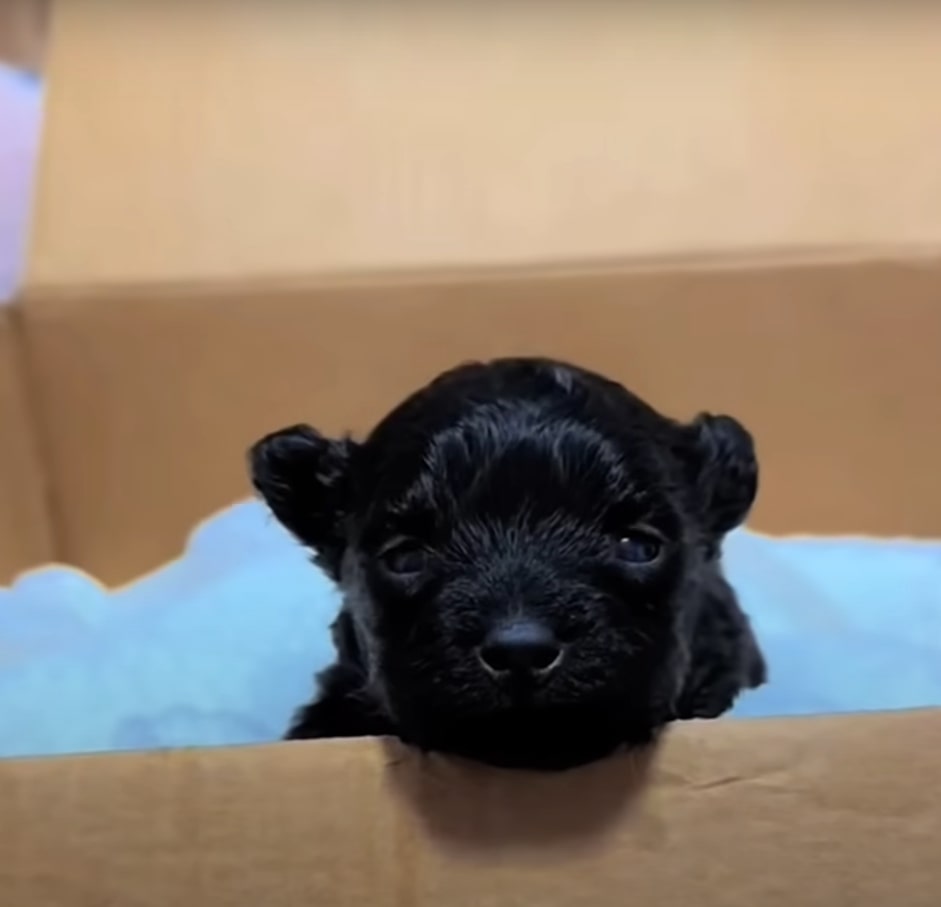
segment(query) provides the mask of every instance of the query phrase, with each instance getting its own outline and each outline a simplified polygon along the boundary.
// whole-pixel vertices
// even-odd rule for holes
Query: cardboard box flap
[[[423,756],[383,741],[330,742],[0,764],[0,886],[8,903],[24,907],[166,907],[308,907],[313,904],[386,907],[469,907],[655,904],[659,907],[827,907],[848,902],[858,907],[935,907],[941,880],[938,846],[941,835],[941,711],[814,719],[711,723],[679,727],[654,759],[630,754],[557,776],[495,771],[435,756]]]
[[[37,210],[31,281],[39,286],[308,275],[390,268],[460,267],[698,253],[761,253],[770,249],[941,244],[941,173],[937,165],[941,123],[941,9],[930,4],[807,5],[581,4],[340,4],[227,2],[115,4],[110,0],[58,4],[53,29],[47,138]]]

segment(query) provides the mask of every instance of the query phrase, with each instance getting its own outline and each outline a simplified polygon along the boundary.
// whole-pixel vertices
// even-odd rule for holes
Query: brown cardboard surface
[[[60,2],[52,58],[52,91],[28,291],[21,307],[22,350],[0,322],[0,421],[9,437],[0,450],[0,570],[58,556],[116,583],[173,557],[196,522],[247,491],[241,452],[260,432],[304,418],[329,431],[362,430],[414,386],[459,359],[521,353],[558,355],[610,373],[680,417],[705,408],[734,412],[756,432],[764,483],[753,525],[770,531],[941,534],[941,425],[935,417],[941,380],[941,183],[935,157],[941,135],[941,13],[928,6],[812,13],[717,7],[653,13],[633,4],[518,6],[331,4],[210,0],[200,4]],[[941,713],[927,712],[789,721],[723,722],[679,727],[656,758],[623,757],[560,776],[500,773],[370,740],[0,763],[0,901],[21,907],[292,907],[343,904],[377,907],[654,904],[660,907],[935,907],[941,887]]]
[[[556,355],[608,372],[676,416],[691,416],[702,409],[725,410],[743,419],[756,434],[764,474],[753,526],[768,531],[933,536],[941,535],[941,424],[935,416],[941,380],[941,261],[912,259],[898,262],[846,262],[752,267],[673,263],[669,267],[369,281],[291,288],[273,284],[127,290],[50,294],[25,304],[26,338],[57,500],[62,557],[109,581],[127,580],[177,554],[196,521],[249,492],[242,453],[262,432],[308,420],[328,432],[363,431],[399,398],[443,368],[468,358],[525,353]]]
[[[24,320],[34,395],[56,507],[59,556],[111,582],[129,579],[177,554],[196,522],[248,492],[240,453],[260,432],[304,418],[329,431],[364,430],[398,397],[457,360],[513,353],[555,354],[610,373],[677,415],[723,408],[748,421],[758,437],[765,478],[753,525],[769,531],[936,535],[941,531],[937,389],[941,387],[941,185],[935,151],[941,142],[941,12],[927,4],[858,8],[729,4],[549,4],[342,4],[213,0],[198,4],[81,2],[59,4],[54,20],[47,124]]]
[[[934,4],[634,4],[314,3],[220,0],[185,4],[147,1],[80,0],[58,4],[52,45],[46,152],[38,201],[31,278],[34,287],[300,276],[336,271],[532,263],[688,253],[762,253],[769,249],[941,244],[941,171],[941,7]]]
[[[40,451],[35,432],[34,414],[31,410],[24,380],[22,357],[11,312],[0,308],[0,453],[0,584],[8,582],[25,567],[46,562],[54,557],[53,536]]]
[[[916,712],[850,717],[691,725],[676,729],[655,759],[625,756],[557,776],[505,773],[412,752],[380,741],[328,742],[248,748],[0,763],[0,884],[6,903],[20,907],[165,907],[308,907],[313,904],[382,907],[480,907],[654,904],[660,907],[835,907],[936,907],[941,881],[938,845],[941,835],[941,712]]]
[[[0,60],[19,68],[36,73],[41,67],[45,43],[48,8],[48,0],[1,0],[0,5]]]

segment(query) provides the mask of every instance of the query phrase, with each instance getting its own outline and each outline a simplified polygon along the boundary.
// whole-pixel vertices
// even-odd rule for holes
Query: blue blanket
[[[200,527],[183,558],[132,585],[109,592],[75,570],[51,569],[26,576],[11,589],[0,590],[0,756],[263,742],[279,738],[294,708],[312,694],[312,675],[332,657],[327,628],[338,606],[334,591],[259,504],[238,504]],[[941,705],[941,543],[844,539],[776,539],[739,531],[726,544],[728,571],[754,621],[772,669],[770,685],[742,698],[738,715],[782,715]]]

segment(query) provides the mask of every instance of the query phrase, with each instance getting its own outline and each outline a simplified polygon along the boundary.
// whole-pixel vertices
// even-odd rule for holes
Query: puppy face
[[[558,768],[598,757],[622,743],[647,741],[675,713],[689,675],[695,632],[712,578],[721,579],[716,555],[722,535],[742,521],[755,496],[757,471],[750,437],[729,417],[703,417],[686,427],[664,418],[621,387],[594,374],[555,362],[516,359],[462,367],[447,373],[394,410],[361,445],[325,439],[307,426],[283,430],[258,442],[251,454],[254,483],[282,523],[309,547],[343,589],[346,644],[339,657],[356,665],[363,688],[357,694],[404,739],[425,748],[455,752],[494,764]]]

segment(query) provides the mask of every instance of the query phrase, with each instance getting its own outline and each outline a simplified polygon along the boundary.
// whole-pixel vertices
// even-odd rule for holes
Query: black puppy
[[[685,425],[664,417],[616,383],[577,367],[542,359],[509,359],[459,367],[442,375],[394,409],[363,443],[327,439],[308,426],[291,427],[261,439],[249,453],[253,483],[280,522],[316,554],[316,560],[339,585],[345,600],[333,630],[339,657],[320,677],[320,696],[298,714],[288,738],[394,735],[423,749],[451,752],[498,765],[554,769],[585,763],[627,744],[648,743],[673,719],[716,716],[730,708],[740,691],[765,682],[765,662],[720,564],[722,537],[744,520],[757,491],[757,466],[751,437],[734,418],[704,415]]]

